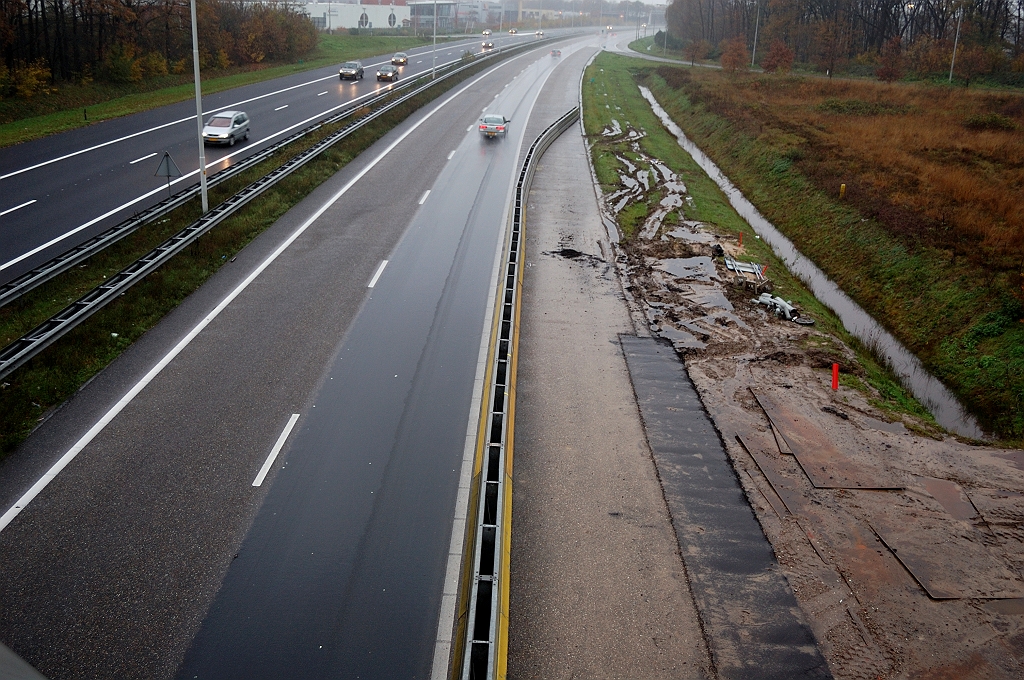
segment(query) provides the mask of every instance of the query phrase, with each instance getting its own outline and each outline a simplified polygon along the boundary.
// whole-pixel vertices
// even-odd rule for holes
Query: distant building
[[[410,0],[408,4],[412,26],[414,30],[433,30],[434,24],[434,11],[436,6],[437,16],[437,31],[447,33],[454,31],[458,25],[457,20],[459,3],[451,0]]]
[[[369,4],[358,2],[309,2],[298,7],[307,14],[319,30],[330,30],[355,28],[378,29],[397,29],[410,26],[410,9],[405,0],[397,0],[393,2],[384,2]]]

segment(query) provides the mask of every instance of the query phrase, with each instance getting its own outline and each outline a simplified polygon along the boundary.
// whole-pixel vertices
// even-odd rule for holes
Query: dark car
[[[489,50],[494,48],[494,43],[490,41],[484,41],[482,44],[482,49],[485,50]]]
[[[395,81],[399,78],[399,67],[392,65],[383,65],[376,71],[376,77],[378,81],[384,80]]]
[[[517,29],[513,28],[512,28],[508,30],[509,34],[517,34]]]
[[[249,139],[249,120],[246,113],[241,111],[221,111],[213,115],[204,126],[202,136],[205,144],[226,144],[231,147],[238,139]]]
[[[489,139],[500,135],[504,138],[507,134],[508,124],[510,120],[499,114],[486,114],[480,120],[479,129],[482,135]]]
[[[408,55],[403,52],[399,52],[394,55],[391,60],[391,64],[401,66],[407,65],[408,61]]]
[[[342,80],[349,79],[354,80],[364,78],[364,68],[360,61],[351,61],[343,64],[339,71],[339,78]]]

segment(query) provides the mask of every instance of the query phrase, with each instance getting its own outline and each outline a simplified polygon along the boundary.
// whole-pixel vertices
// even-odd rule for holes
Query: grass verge
[[[0,385],[0,460],[11,452],[55,409],[199,287],[238,252],[298,202],[412,113],[459,83],[494,64],[490,60],[434,87],[358,130],[262,194],[241,211],[224,221],[159,269],[6,378]],[[141,229],[67,273],[47,283],[7,307],[0,308],[0,336],[5,345],[21,335],[197,218],[200,212],[197,198],[157,223]],[[282,153],[211,190],[211,206],[216,204],[346,123],[342,122],[335,127],[321,129]]]
[[[742,236],[748,259],[769,265],[777,295],[793,301],[816,319],[819,330],[839,338],[856,352],[864,377],[849,385],[863,390],[877,407],[897,414],[909,413],[939,431],[931,415],[872,354],[870,350],[848,333],[836,316],[815,298],[799,279],[795,277],[735,211],[717,185],[678,144],[673,136],[664,129],[638,90],[637,80],[649,82],[656,66],[647,61],[606,53],[598,56],[585,75],[583,89],[584,125],[591,143],[591,153],[598,180],[605,192],[619,187],[618,170],[626,170],[617,155],[636,163],[638,159],[623,140],[609,141],[600,133],[616,119],[624,130],[632,128],[645,134],[638,144],[643,153],[666,164],[685,184],[694,203],[681,206],[679,218],[715,224],[722,234]],[[620,227],[627,240],[633,236],[636,228],[658,204],[660,197],[651,191],[646,204],[637,204],[639,214],[620,214]]]
[[[30,100],[11,99],[0,102],[0,148],[92,124],[100,121],[132,114],[191,99],[195,96],[192,74],[181,75],[168,75],[135,84],[118,85],[109,83],[61,84],[50,93],[40,95]],[[295,63],[238,67],[214,73],[213,77],[203,74],[202,93],[208,95],[234,88],[322,67],[352,59],[360,59],[428,44],[428,39],[412,37],[330,35],[322,33],[317,47],[313,54]]]

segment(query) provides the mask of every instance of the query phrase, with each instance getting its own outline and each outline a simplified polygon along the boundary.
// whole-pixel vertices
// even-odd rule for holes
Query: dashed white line
[[[420,64],[418,63],[422,63],[423,60],[420,60],[414,63]]]
[[[286,104],[286,105],[281,106],[274,109],[275,112],[278,111],[288,108],[289,105]]]
[[[157,151],[147,155],[129,162],[129,164],[135,164],[147,159],[153,157],[157,155]]]
[[[37,202],[35,198],[31,200],[0,212],[0,216],[6,215],[22,208]]]
[[[457,152],[454,150],[452,150],[447,157],[447,160],[451,160],[455,154]]]
[[[332,206],[339,200],[361,179],[382,161],[404,140],[445,106],[502,66],[498,65],[482,74],[443,101],[410,127],[361,170],[286,239],[183,338],[165,355],[53,465],[0,517],[0,528],[1,532],[78,456],[117,416],[233,301]]]
[[[472,130],[474,126],[472,124],[468,127],[467,128],[467,132],[473,131]]]
[[[419,205],[423,205],[427,199],[430,193],[429,189],[425,191],[425,192],[421,198],[418,203]]]
[[[264,480],[281,450],[299,417],[299,414],[292,414],[288,422],[283,430],[265,462],[258,474],[251,485],[259,488]]]
[[[327,92],[329,91],[323,91],[325,92],[318,93],[317,96],[323,96],[329,93]]]
[[[378,281],[388,263],[388,260],[382,260],[382,261],[369,283],[367,287],[372,289]]]

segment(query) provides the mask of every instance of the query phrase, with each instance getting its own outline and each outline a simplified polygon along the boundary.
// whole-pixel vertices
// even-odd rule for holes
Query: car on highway
[[[403,66],[407,65],[408,61],[408,55],[403,52],[397,52],[391,59],[391,64],[398,66]]]
[[[517,29],[513,28],[512,28],[508,30],[509,34],[517,34]]]
[[[216,113],[208,120],[203,129],[202,136],[205,144],[226,144],[231,147],[240,139],[249,139],[249,119],[246,113],[242,111],[221,111]]]
[[[561,50],[557,49],[553,49],[552,51],[551,49],[551,56],[554,57],[560,57],[561,55]]]
[[[484,41],[482,44],[482,49],[485,50],[489,50],[494,48],[494,43],[490,41]]]
[[[364,76],[364,69],[362,63],[358,61],[351,61],[343,64],[339,71],[339,79],[341,80],[352,79],[350,80],[362,79]]]
[[[389,64],[380,66],[375,74],[378,81],[384,80],[395,81],[399,78],[399,67]]]
[[[535,32],[535,34],[536,36],[541,37],[544,35],[543,31],[539,30]]]
[[[492,35],[492,31],[489,29],[484,29],[482,33],[482,36],[487,37]]]
[[[486,114],[480,120],[479,129],[482,135],[489,139],[493,138],[500,135],[504,138],[506,136],[510,119],[506,119],[503,115],[495,114]]]

